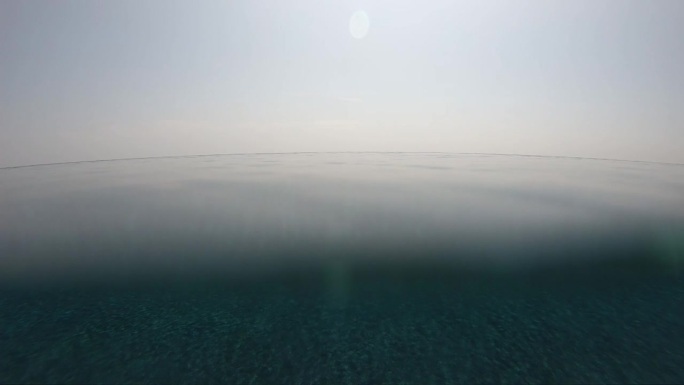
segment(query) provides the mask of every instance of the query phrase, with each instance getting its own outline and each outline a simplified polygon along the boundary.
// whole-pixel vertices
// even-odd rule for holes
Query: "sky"
[[[0,0],[0,167],[85,160],[224,153],[327,151],[414,151],[498,153],[588,157],[684,163],[684,0],[471,1],[407,0],[290,1],[234,0],[200,1],[138,0]]]

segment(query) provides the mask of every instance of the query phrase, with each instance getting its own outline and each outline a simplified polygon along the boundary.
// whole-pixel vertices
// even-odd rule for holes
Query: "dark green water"
[[[684,166],[587,160],[426,154],[302,154],[294,155],[227,156],[90,163],[0,170],[0,382],[7,383],[492,383],[680,383],[684,381],[684,275]]]

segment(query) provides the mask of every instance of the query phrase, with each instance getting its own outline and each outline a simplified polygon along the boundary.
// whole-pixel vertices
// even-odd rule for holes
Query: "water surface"
[[[586,159],[442,154],[289,154],[188,157],[53,165],[0,170],[0,356],[0,382],[72,382],[417,383],[471,382],[684,382],[684,283],[680,274],[684,260],[684,166]]]

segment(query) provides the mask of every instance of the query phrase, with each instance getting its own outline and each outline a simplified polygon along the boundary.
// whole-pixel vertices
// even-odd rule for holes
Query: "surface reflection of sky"
[[[684,219],[684,166],[595,160],[501,156],[430,154],[296,154],[288,155],[252,155],[154,159],[56,165],[0,170],[0,269],[3,279],[80,274],[222,271],[228,273],[345,261],[363,264],[434,260],[455,266],[516,268],[604,258],[619,258],[640,251],[645,258],[677,264],[681,257]]]

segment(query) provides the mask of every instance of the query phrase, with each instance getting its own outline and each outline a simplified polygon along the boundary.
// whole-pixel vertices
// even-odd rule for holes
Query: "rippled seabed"
[[[446,154],[293,154],[194,157],[70,164],[0,170],[0,382],[107,383],[362,383],[583,382],[684,382],[684,166],[599,160]]]

